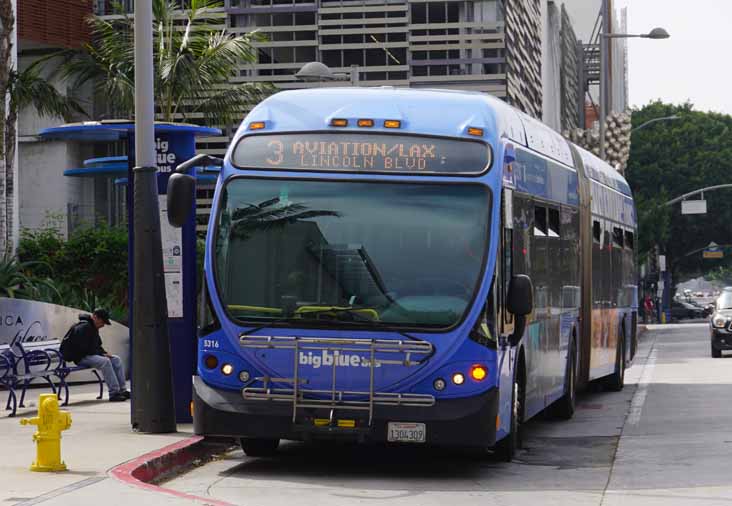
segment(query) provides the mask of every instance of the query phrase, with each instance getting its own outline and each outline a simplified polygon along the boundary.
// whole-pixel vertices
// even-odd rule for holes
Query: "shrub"
[[[62,298],[67,300],[53,302],[83,309],[91,309],[102,301],[110,307],[127,308],[128,270],[128,252],[127,229],[103,225],[93,228],[84,228],[77,231],[65,242],[56,228],[49,227],[35,231],[25,230],[22,234],[18,250],[18,257],[21,262],[30,264],[27,270],[29,275],[37,279],[51,278],[54,289],[49,288],[44,298]],[[95,304],[88,304],[90,300]]]

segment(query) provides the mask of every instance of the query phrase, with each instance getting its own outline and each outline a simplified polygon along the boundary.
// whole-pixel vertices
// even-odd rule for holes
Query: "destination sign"
[[[486,144],[477,141],[398,135],[345,133],[311,133],[272,135],[255,135],[242,138],[235,148],[232,158],[233,165],[242,168],[363,172],[385,172],[471,174],[482,173],[490,163],[490,149]]]

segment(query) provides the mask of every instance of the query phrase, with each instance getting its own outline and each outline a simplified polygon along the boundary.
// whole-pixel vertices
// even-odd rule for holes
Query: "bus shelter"
[[[196,356],[197,273],[196,264],[196,217],[194,212],[185,225],[179,230],[168,225],[166,210],[166,194],[168,178],[179,164],[195,155],[195,137],[222,135],[219,129],[189,124],[156,122],[155,130],[156,164],[158,168],[158,187],[165,282],[167,302],[176,416],[177,423],[190,423],[191,377],[195,372]],[[129,307],[132,308],[132,295],[134,291],[133,219],[134,203],[133,197],[135,156],[134,139],[134,122],[127,120],[108,120],[67,124],[42,130],[39,134],[43,139],[88,143],[121,143],[125,147],[126,155],[93,158],[84,161],[82,168],[68,168],[63,175],[71,177],[112,177],[115,185],[127,188],[125,195],[128,230],[128,245]],[[199,181],[210,180],[213,176],[197,168],[196,175]],[[129,328],[133,330],[132,313],[130,309]],[[130,335],[130,346],[135,336]]]

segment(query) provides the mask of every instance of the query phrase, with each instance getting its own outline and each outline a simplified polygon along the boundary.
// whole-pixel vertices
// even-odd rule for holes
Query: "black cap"
[[[110,317],[108,310],[107,310],[103,308],[98,308],[93,311],[93,315],[102,320],[105,324],[109,325],[111,324]]]

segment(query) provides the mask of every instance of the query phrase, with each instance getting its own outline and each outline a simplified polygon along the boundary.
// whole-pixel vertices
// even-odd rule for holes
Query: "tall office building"
[[[360,86],[381,86],[385,85],[482,91],[503,98],[536,117],[541,117],[542,92],[541,73],[541,4],[542,0],[226,0],[224,8],[211,14],[212,23],[233,33],[259,32],[265,39],[255,42],[259,59],[255,65],[242,65],[233,82],[271,82],[281,89],[300,88],[321,85],[297,81],[295,74],[306,63],[319,60],[337,73],[349,73],[355,65]],[[110,14],[110,2],[97,2],[97,13]]]

